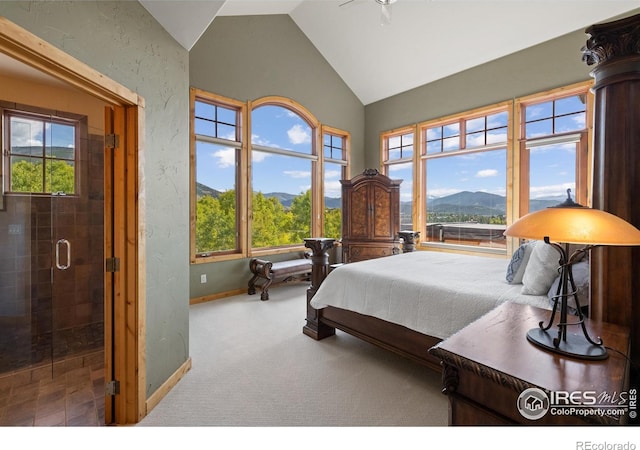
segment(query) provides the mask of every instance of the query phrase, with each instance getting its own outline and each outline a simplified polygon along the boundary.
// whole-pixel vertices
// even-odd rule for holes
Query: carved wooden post
[[[415,249],[416,240],[420,237],[420,231],[399,231],[399,237],[403,239],[402,252],[405,253],[409,252],[413,252]]]
[[[311,284],[307,290],[307,313],[306,324],[303,328],[303,333],[317,340],[319,340],[329,336],[335,334],[335,328],[329,327],[319,322],[320,312],[311,306],[310,302],[319,287],[328,274],[329,264],[329,259],[328,250],[334,246],[335,239],[329,238],[305,238],[305,247],[312,249],[312,269]]]
[[[585,30],[591,36],[582,50],[585,63],[595,66],[591,73],[595,81],[593,89],[595,96],[594,139],[593,208],[610,212],[626,220],[635,226],[640,228],[640,205],[638,198],[640,191],[640,14],[620,20],[591,26]],[[640,268],[640,247],[606,247],[592,251],[591,275],[592,294],[591,301],[592,318],[631,327],[632,360],[638,361],[640,346],[640,305],[637,300],[640,293],[640,277],[636,276]]]

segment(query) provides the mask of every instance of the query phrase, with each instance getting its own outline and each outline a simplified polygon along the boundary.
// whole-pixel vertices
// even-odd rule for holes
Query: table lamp
[[[581,359],[598,360],[606,359],[608,355],[602,341],[599,337],[595,340],[590,337],[584,323],[585,317],[580,305],[572,272],[572,265],[591,249],[598,246],[631,246],[640,245],[640,230],[619,217],[604,211],[582,206],[571,199],[571,190],[567,189],[567,200],[558,205],[527,214],[515,222],[504,231],[505,236],[509,236],[535,240],[543,240],[547,244],[553,246],[560,254],[559,264],[560,280],[557,294],[554,298],[553,308],[548,324],[540,322],[538,327],[528,331],[527,339],[534,344],[556,353]],[[569,297],[574,297],[577,314],[576,321],[568,322],[568,301]],[[555,337],[550,331],[559,306],[560,316]],[[583,334],[567,333],[567,327],[579,324]],[[568,244],[577,244],[585,246],[571,253]]]

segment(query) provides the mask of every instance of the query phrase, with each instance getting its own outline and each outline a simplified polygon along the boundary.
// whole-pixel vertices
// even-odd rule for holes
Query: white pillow
[[[521,284],[525,271],[527,265],[534,246],[535,246],[536,241],[531,241],[522,244],[514,253],[507,268],[506,281],[510,284]]]
[[[541,242],[533,248],[533,249],[522,280],[523,285],[521,293],[527,295],[546,295],[558,274],[560,253],[551,245]]]

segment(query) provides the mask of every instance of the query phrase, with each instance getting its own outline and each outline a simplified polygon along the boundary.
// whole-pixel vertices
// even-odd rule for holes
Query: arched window
[[[305,238],[313,236],[312,229],[312,217],[314,217],[314,197],[316,174],[319,160],[317,152],[318,122],[301,107],[292,103],[286,104],[276,99],[267,99],[260,102],[254,102],[251,114],[251,184],[252,188],[251,203],[251,248],[259,248],[298,245],[302,244]]]
[[[248,256],[290,251],[295,247],[304,248],[304,238],[322,236],[339,238],[341,233],[340,179],[349,178],[348,161],[350,133],[328,126],[324,126],[306,109],[292,100],[281,97],[268,97],[251,102],[241,102],[192,88],[191,93],[192,114],[191,133],[191,261],[196,263],[241,258]]]

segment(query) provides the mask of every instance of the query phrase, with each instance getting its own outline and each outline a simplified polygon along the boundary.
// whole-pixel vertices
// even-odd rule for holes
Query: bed
[[[546,286],[535,293],[523,294],[522,278],[527,267],[535,246],[522,246],[512,259],[428,251],[418,251],[341,265],[328,273],[317,275],[308,292],[307,321],[304,333],[318,340],[331,335],[338,329],[439,370],[439,361],[428,354],[428,349],[501,304],[510,301],[548,309],[552,307],[548,292],[557,272],[557,257],[550,252],[548,265]],[[509,269],[519,273],[511,283],[505,279]],[[513,269],[514,262],[519,264]]]

